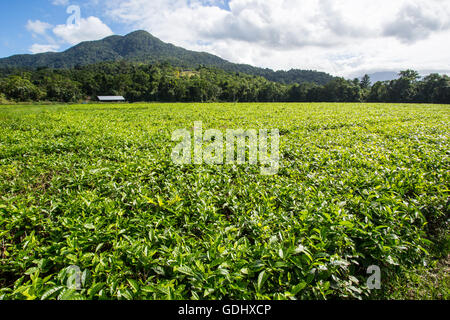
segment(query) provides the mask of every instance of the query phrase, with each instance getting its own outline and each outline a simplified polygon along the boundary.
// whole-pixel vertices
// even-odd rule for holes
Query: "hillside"
[[[123,60],[131,62],[153,63],[160,62],[166,62],[175,66],[186,68],[195,68],[201,65],[221,68],[226,71],[237,72],[266,77],[268,80],[287,84],[309,82],[320,84],[325,84],[333,79],[331,75],[321,72],[306,70],[274,71],[270,69],[259,68],[248,65],[231,63],[217,56],[208,53],[191,51],[164,42],[145,31],[136,31],[124,36],[111,36],[102,40],[83,42],[61,53],[49,53],[18,55],[0,59],[0,68],[10,67],[21,68],[35,68],[39,67],[62,68],[70,68],[102,62]]]

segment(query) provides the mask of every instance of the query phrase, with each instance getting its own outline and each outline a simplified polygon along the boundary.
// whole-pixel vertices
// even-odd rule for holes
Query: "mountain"
[[[399,72],[385,71],[387,72],[377,72],[369,75],[371,79],[372,83],[374,83],[378,81],[386,81],[395,80],[399,78]],[[431,74],[445,74],[450,75],[450,72],[447,70],[418,70],[419,74],[423,78],[430,75]]]
[[[212,54],[187,50],[164,42],[145,31],[136,31],[124,36],[114,35],[98,41],[83,42],[63,52],[57,53],[48,53],[17,55],[6,58],[0,59],[0,68],[36,68],[40,67],[59,68],[70,68],[108,61],[119,61],[123,60],[131,62],[148,63],[167,63],[187,69],[195,68],[201,65],[219,68],[231,72],[237,72],[264,77],[269,80],[288,84],[292,83],[313,82],[319,84],[324,84],[332,80],[333,76],[326,73],[309,70],[274,71],[270,69],[259,68],[243,64],[234,64]]]
[[[398,72],[387,71],[385,72],[377,72],[369,75],[373,84],[379,81],[388,81],[398,79]]]

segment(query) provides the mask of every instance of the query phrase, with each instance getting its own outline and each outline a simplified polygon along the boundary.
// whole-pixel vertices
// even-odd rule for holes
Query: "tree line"
[[[413,70],[401,71],[397,80],[372,83],[367,75],[361,79],[347,80],[343,78],[336,78],[324,85],[311,83],[285,84],[270,81],[262,77],[249,75],[243,73],[227,72],[218,68],[201,66],[193,70],[186,70],[166,64],[140,64],[121,61],[101,63],[87,66],[80,66],[69,69],[55,69],[47,68],[27,69],[5,68],[0,71],[0,103],[33,101],[78,102],[94,99],[98,95],[123,95],[129,102],[146,101],[185,102],[212,102],[216,101],[231,102],[375,102],[418,103],[450,103],[450,79],[447,75],[433,74],[421,78],[418,72]]]

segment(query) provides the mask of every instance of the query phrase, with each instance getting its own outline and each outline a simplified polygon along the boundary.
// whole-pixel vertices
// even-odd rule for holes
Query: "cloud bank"
[[[108,16],[120,23],[124,23],[133,29],[145,29],[161,39],[190,49],[210,52],[232,61],[279,69],[301,68],[322,70],[336,74],[349,76],[381,70],[396,70],[409,67],[419,67],[423,69],[450,70],[450,65],[446,57],[449,47],[450,31],[450,0],[380,0],[376,1],[362,0],[233,0],[229,1],[171,0],[111,0],[105,3]]]

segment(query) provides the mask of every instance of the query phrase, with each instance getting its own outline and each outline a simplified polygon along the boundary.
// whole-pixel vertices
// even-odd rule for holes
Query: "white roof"
[[[122,96],[98,96],[97,98],[102,101],[125,101],[125,98]]]

